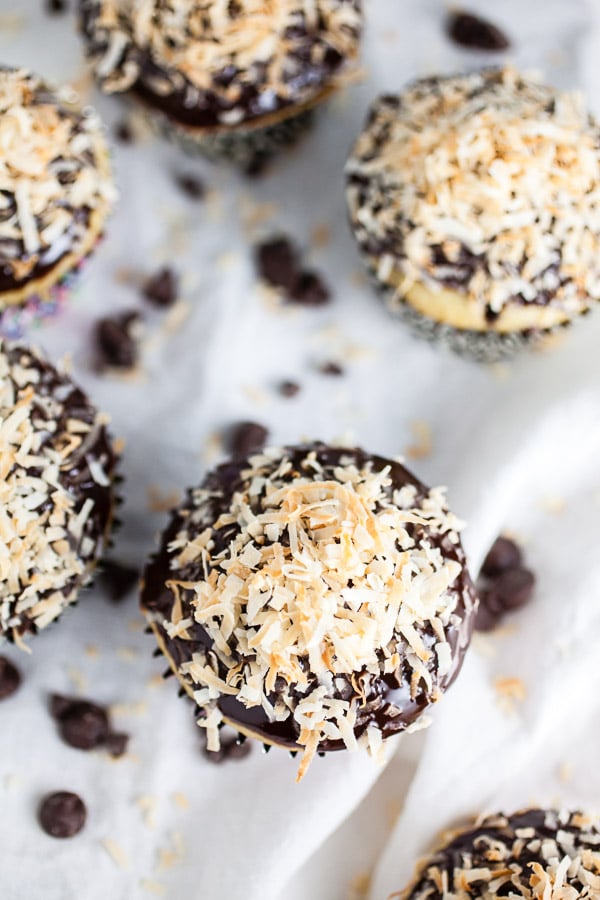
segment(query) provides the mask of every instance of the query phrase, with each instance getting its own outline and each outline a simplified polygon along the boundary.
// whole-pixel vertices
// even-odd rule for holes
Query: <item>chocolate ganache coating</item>
[[[34,282],[39,284],[72,253],[74,265],[89,252],[101,233],[104,220],[114,202],[116,196],[100,119],[90,109],[81,107],[71,89],[51,87],[37,75],[24,69],[0,67],[0,136],[3,152],[0,162],[0,300]]]
[[[456,678],[469,642],[477,602],[456,530],[458,522],[445,508],[438,492],[430,491],[399,463],[368,454],[359,449],[345,449],[317,443],[270,451],[220,465],[207,475],[200,489],[190,492],[163,534],[158,553],[147,566],[143,581],[142,606],[175,672],[207,718],[215,715],[266,741],[300,750],[310,742],[297,715],[299,707],[316,689],[334,704],[341,700],[354,737],[341,727],[318,730],[318,751],[338,750],[358,739],[386,738],[411,726]],[[301,544],[316,565],[342,547],[351,556],[358,553],[363,561],[333,575],[323,569],[318,577],[319,600],[299,618],[305,622],[314,613],[316,634],[333,601],[340,619],[375,602],[368,615],[372,617],[355,628],[374,627],[405,564],[418,579],[429,569],[428,557],[444,582],[434,590],[444,598],[436,615],[421,620],[404,610],[384,630],[389,640],[369,648],[368,660],[359,654],[357,668],[334,664],[347,651],[345,640],[353,634],[335,635],[338,619],[327,619],[329,631],[316,640],[318,660],[315,667],[314,643],[298,652],[296,674],[291,675],[282,646],[272,647],[271,668],[263,680],[264,701],[247,691],[228,690],[227,684],[242,684],[236,676],[257,655],[256,643],[270,626],[277,631],[282,624],[275,614],[242,631],[227,628],[226,655],[213,621],[197,611],[218,598],[199,600],[199,595],[218,587],[218,578],[229,570],[241,573],[233,615],[248,625],[255,600],[253,584],[269,571],[269,560],[277,558],[277,573],[257,603],[281,609],[288,588],[304,595],[303,579],[313,577],[305,572],[280,577],[282,568],[302,558]],[[210,699],[197,689],[214,680],[206,668],[202,674],[194,663],[212,656],[212,666],[221,681]],[[389,510],[400,522],[385,546],[378,531],[378,520]],[[279,526],[254,527],[254,517],[272,509],[284,511]],[[356,516],[359,524],[350,538],[344,530],[344,517]],[[321,502],[326,505],[323,522],[309,519]],[[323,582],[342,587],[343,597],[323,587]],[[414,586],[405,581],[407,607]],[[375,598],[369,594],[369,583],[381,589]],[[358,500],[368,494],[368,514]],[[247,573],[234,565],[241,560],[250,567]],[[321,657],[326,658],[328,671],[319,671]],[[286,644],[285,622],[279,645]],[[246,541],[248,529],[256,539]]]
[[[600,834],[598,820],[581,813],[531,808],[512,815],[487,815],[470,827],[459,832],[419,867],[419,873],[414,884],[398,896],[406,900],[434,900],[450,896],[460,900],[500,897],[533,897],[596,898],[600,889]]]
[[[14,640],[27,633],[35,633],[58,617],[65,607],[76,600],[79,590],[88,580],[107,543],[115,505],[115,472],[117,460],[106,426],[106,418],[95,409],[81,389],[34,350],[19,345],[0,342],[0,460],[2,467],[2,533],[0,537],[0,562],[2,577],[0,588],[0,637]]]
[[[131,91],[136,97],[184,126],[195,128],[234,127],[310,102],[329,87],[342,66],[357,55],[362,21],[360,0],[249,0],[233,0],[229,5],[215,2],[201,5],[185,0],[170,4],[147,0],[134,4],[129,0],[80,0],[80,16],[88,53],[102,87],[109,92]]]

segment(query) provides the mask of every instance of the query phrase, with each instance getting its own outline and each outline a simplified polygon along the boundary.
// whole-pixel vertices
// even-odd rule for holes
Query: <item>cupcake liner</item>
[[[146,118],[152,128],[168,140],[177,145],[187,154],[193,156],[201,155],[214,161],[225,160],[246,171],[256,170],[286,147],[293,145],[308,131],[314,120],[315,110],[311,108],[302,110],[297,114],[263,127],[238,127],[234,129],[203,133],[199,129],[197,134],[179,125],[165,115],[154,110],[146,110]]]
[[[525,350],[530,350],[540,346],[550,337],[562,331],[573,323],[568,321],[547,329],[534,329],[518,332],[479,331],[456,328],[446,323],[438,322],[414,309],[410,304],[399,298],[396,289],[381,282],[373,269],[369,267],[370,279],[391,314],[407,325],[416,336],[438,346],[442,347],[465,359],[479,363],[490,364],[510,360]]]
[[[100,235],[90,251],[84,256],[42,295],[35,293],[28,296],[21,302],[6,305],[0,312],[0,337],[10,340],[19,340],[30,328],[40,326],[44,321],[52,318],[61,313],[73,293],[79,286],[82,273],[88,261],[104,237]]]

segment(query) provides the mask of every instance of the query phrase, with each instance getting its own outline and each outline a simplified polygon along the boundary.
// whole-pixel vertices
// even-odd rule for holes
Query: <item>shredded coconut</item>
[[[89,40],[88,51],[94,60],[95,72],[104,89],[110,92],[128,90],[139,82],[159,97],[181,92],[185,107],[190,109],[198,105],[201,91],[220,98],[223,106],[218,119],[224,124],[234,125],[251,114],[244,106],[244,96],[250,90],[258,90],[254,115],[269,113],[286,102],[307,100],[323,88],[324,81],[343,59],[356,57],[362,20],[359,0],[219,0],[204,4],[181,0],[164,3],[155,0],[85,0],[83,7],[84,30]]]
[[[192,618],[210,638],[210,649],[199,649],[180,668],[180,674],[195,687],[195,700],[207,714],[203,722],[213,746],[218,740],[219,698],[230,694],[248,708],[261,706],[271,721],[295,720],[298,744],[304,748],[301,775],[322,741],[340,741],[352,750],[357,744],[354,727],[372,681],[393,673],[401,684],[406,666],[413,672],[409,694],[414,698],[425,689],[431,702],[438,698],[444,675],[449,672],[455,653],[448,642],[447,629],[457,623],[457,602],[467,602],[455,585],[463,567],[457,556],[441,549],[443,541],[456,548],[460,523],[445,507],[443,491],[435,490],[420,496],[413,483],[395,490],[389,466],[357,465],[351,455],[334,465],[321,463],[318,451],[308,449],[300,465],[282,449],[251,457],[247,469],[241,472],[241,486],[220,509],[213,487],[196,489],[182,513],[182,527],[169,546],[171,579],[166,583],[175,598],[170,621],[161,622],[168,634],[185,632]],[[371,728],[360,740],[373,745]]]
[[[551,304],[574,313],[600,298],[600,131],[576,93],[561,93],[507,68],[444,78],[428,78],[412,84],[399,97],[383,96],[373,105],[366,127],[357,142],[347,166],[349,208],[353,227],[362,250],[385,284],[394,276],[401,296],[417,283],[435,290],[447,286],[479,301],[491,316],[499,314],[508,302]]]
[[[68,89],[52,90],[37,76],[23,69],[0,68],[0,266],[18,282],[28,278],[38,264],[52,265],[68,252],[76,252],[86,238],[92,212],[104,217],[116,199],[108,162],[108,154],[98,117],[87,110],[83,112]]]
[[[499,815],[481,817],[466,833],[460,832],[423,865],[415,885],[396,896],[406,900],[467,900],[477,897],[492,900],[496,897],[521,897],[530,900],[596,900],[600,895],[600,832],[597,820],[578,813],[536,810],[527,810],[510,817]]]
[[[70,473],[75,469],[82,484],[93,477],[87,460],[91,461],[98,482],[109,495],[114,458],[108,447],[100,416],[88,405],[84,405],[75,387],[31,351],[17,346],[0,343],[0,635],[15,638],[22,632],[43,628],[76,599],[79,587],[87,581],[104,542],[106,527],[106,512],[95,508],[95,501],[84,493]]]

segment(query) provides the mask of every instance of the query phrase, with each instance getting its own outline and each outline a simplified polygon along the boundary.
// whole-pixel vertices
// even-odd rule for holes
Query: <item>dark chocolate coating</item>
[[[175,513],[161,539],[159,551],[147,566],[144,575],[141,601],[142,609],[151,615],[161,640],[176,667],[189,660],[196,649],[209,647],[212,641],[204,628],[195,622],[188,630],[191,639],[169,637],[162,624],[162,619],[170,620],[174,597],[165,583],[173,576],[170,566],[172,556],[167,547],[182,528],[191,526],[186,513],[194,508],[192,493],[188,492],[187,499]],[[376,677],[363,673],[361,677],[367,701],[358,711],[355,733],[358,738],[372,722],[377,724],[384,738],[400,732],[414,722],[434,700],[422,685],[414,698],[410,693],[411,670],[404,662],[400,678],[393,674]],[[428,664],[436,687],[443,692],[457,676],[470,639],[477,600],[460,543],[453,544],[446,535],[433,534],[420,525],[406,527],[416,540],[427,534],[432,544],[440,548],[446,558],[458,561],[462,569],[452,588],[457,597],[454,621],[445,629],[452,653],[452,664],[448,674],[439,677],[435,652]],[[428,490],[400,464],[354,449],[335,448],[317,443],[296,447],[286,447],[286,456],[293,462],[293,469],[285,478],[291,480],[303,472],[302,462],[311,450],[315,451],[319,462],[324,468],[324,478],[335,480],[333,469],[343,461],[355,463],[359,468],[371,463],[375,472],[390,464],[394,490],[408,484],[416,485],[419,500]],[[297,750],[298,727],[291,715],[283,722],[271,722],[261,706],[248,708],[233,696],[221,696],[217,704],[226,718],[270,741]],[[215,492],[210,501],[210,517],[214,522],[229,506],[233,493],[245,487],[240,472],[249,465],[246,459],[222,464],[207,475],[201,486]],[[214,544],[211,553],[215,556],[227,547],[238,531],[237,523],[212,532]],[[195,582],[203,579],[202,566],[196,562],[176,571],[179,580]],[[335,676],[345,682],[344,689],[335,696],[349,701],[358,694],[347,676]],[[185,614],[194,617],[189,605],[194,591],[179,589]],[[343,749],[342,741],[327,740],[318,749],[326,751]],[[434,635],[429,627],[420,634],[427,648],[431,648],[435,642]],[[282,683],[280,689],[295,692]]]
[[[438,873],[447,873],[449,893],[459,888],[454,879],[457,872],[466,869],[490,868],[493,872],[503,870],[513,862],[524,871],[524,881],[528,878],[530,864],[539,863],[544,869],[547,864],[536,841],[557,840],[557,829],[572,834],[576,849],[594,848],[593,839],[598,839],[599,833],[597,828],[593,826],[587,830],[592,841],[586,841],[580,826],[572,820],[579,815],[572,813],[565,822],[561,819],[558,829],[546,823],[549,811],[533,808],[519,812],[500,821],[497,816],[486,817],[479,825],[462,831],[425,861],[416,882],[403,896],[405,900],[417,900],[423,896],[433,900],[446,896],[439,889]],[[532,828],[535,836],[523,840],[518,857],[511,855],[506,859],[496,862],[488,860],[484,854],[489,847],[480,840],[487,837],[510,849],[517,839],[516,830]],[[580,896],[593,897],[592,893],[584,892],[584,886],[576,876],[566,878],[566,883],[578,890]],[[484,895],[480,885],[488,889],[488,882],[471,882],[469,893],[475,899]],[[523,896],[516,886],[506,883],[497,890],[497,897],[506,896],[510,888],[515,896]],[[436,881],[432,876],[435,869]]]
[[[11,366],[22,360],[24,365],[39,370],[40,378],[35,387],[36,395],[51,397],[60,402],[60,413],[55,422],[55,432],[48,431],[45,424],[51,420],[42,406],[36,406],[33,416],[33,423],[36,429],[44,432],[40,452],[47,446],[53,447],[67,433],[67,420],[73,418],[92,426],[91,431],[85,436],[81,445],[67,457],[61,469],[60,479],[62,485],[74,499],[73,514],[77,515],[88,498],[93,499],[94,505],[84,525],[82,537],[90,537],[95,547],[92,559],[85,560],[87,566],[98,559],[104,549],[110,528],[115,502],[114,480],[117,461],[107,429],[104,425],[94,427],[97,411],[82,390],[75,385],[68,376],[60,373],[51,364],[23,346],[5,344],[1,350],[9,359]],[[98,484],[94,479],[89,465],[98,460],[111,483],[107,486]],[[21,634],[38,631],[35,623],[24,615],[18,630]],[[80,576],[69,579],[61,588],[65,597],[85,579]],[[67,538],[72,548],[77,551],[80,543],[69,533]],[[39,507],[40,514],[49,507],[47,503]],[[40,600],[49,592],[39,592]],[[10,632],[4,636],[11,640]]]
[[[289,56],[294,68],[286,75],[286,92],[267,91],[266,66],[258,61],[253,68],[253,81],[239,80],[239,95],[234,102],[224,96],[223,89],[236,83],[240,74],[232,63],[212,73],[212,88],[200,90],[180,71],[168,71],[156,61],[148,49],[131,44],[125,51],[125,59],[134,61],[139,68],[139,75],[130,90],[133,95],[152,109],[158,110],[177,123],[192,128],[206,128],[223,127],[221,116],[234,108],[243,111],[242,122],[252,122],[294,106],[309,91],[313,97],[324,89],[345,62],[344,58],[327,40],[326,31],[322,31],[323,23],[314,30],[300,16],[294,28],[295,49]],[[79,7],[81,28],[86,44],[86,55],[101,59],[107,48],[106,36],[96,34],[96,21],[100,15],[103,0],[80,0]],[[173,82],[173,89],[167,93],[158,93],[152,86],[152,80],[158,78],[163,84],[165,80]],[[321,59],[317,62],[311,53],[316,44],[322,47]],[[345,0],[350,5],[360,12],[362,0]],[[126,33],[131,30],[126,16],[122,16],[121,26]],[[235,4],[230,4],[230,16]]]

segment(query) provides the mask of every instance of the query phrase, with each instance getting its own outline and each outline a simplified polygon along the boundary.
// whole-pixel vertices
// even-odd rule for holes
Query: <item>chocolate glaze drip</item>
[[[208,89],[200,89],[180,71],[167,69],[155,60],[150,50],[130,43],[124,52],[124,59],[138,67],[139,74],[131,89],[133,95],[153,109],[160,111],[179,124],[194,128],[209,128],[223,125],[223,115],[234,109],[242,111],[241,122],[248,122],[280,111],[297,104],[299,99],[317,95],[328,84],[346,60],[336,48],[328,44],[325,25],[322,21],[317,28],[311,28],[300,15],[295,25],[282,36],[294,40],[294,45],[289,54],[289,71],[284,76],[286,93],[273,90],[267,81],[267,65],[257,62],[252,68],[252,81],[232,63],[212,73],[212,86]],[[108,46],[106,34],[97,24],[102,8],[102,0],[80,0],[80,18],[82,31],[87,43],[86,51],[88,56],[98,59],[103,58]],[[239,88],[235,102],[225,96],[224,90],[237,82]],[[166,93],[160,93],[153,89],[152,82],[158,80],[161,84],[170,83],[172,88]],[[132,29],[124,14],[119,23],[126,34]],[[346,0],[358,12],[361,8],[361,0]],[[313,51],[316,45],[322,48],[320,59],[316,61]]]
[[[89,497],[94,504],[83,528],[82,537],[89,537],[94,543],[94,552],[83,560],[87,565],[99,558],[104,548],[114,509],[115,500],[113,484],[104,487],[94,480],[90,466],[97,460],[112,483],[118,461],[105,425],[94,426],[97,411],[80,388],[76,387],[69,377],[58,372],[52,365],[22,346],[5,344],[2,351],[8,358],[11,366],[19,364],[39,370],[40,378],[35,386],[36,396],[51,397],[61,404],[57,419],[51,419],[43,406],[35,406],[31,421],[37,430],[45,432],[40,449],[57,445],[67,432],[67,419],[74,419],[89,424],[92,430],[83,438],[81,446],[70,455],[61,469],[60,480],[62,485],[74,499],[73,515],[77,515]],[[85,577],[80,576],[69,580],[60,588],[65,598],[84,581]],[[38,631],[35,623],[24,613],[18,630],[21,634]],[[72,549],[78,552],[79,542],[69,533],[67,537]],[[39,507],[41,514],[51,505],[49,501]],[[41,471],[32,469],[31,476],[39,476]],[[53,431],[47,430],[48,423],[56,425]],[[40,592],[40,599],[47,595],[49,592]]]
[[[176,667],[189,660],[196,650],[210,648],[212,642],[204,628],[195,622],[187,629],[191,639],[170,638],[162,624],[163,620],[170,621],[175,597],[165,584],[172,577],[170,543],[183,528],[190,529],[191,539],[203,529],[189,522],[189,514],[195,507],[191,490],[182,506],[174,514],[161,540],[160,549],[145,569],[141,600],[142,610],[152,615],[161,640]],[[363,672],[359,677],[365,691],[366,701],[358,712],[355,733],[358,738],[370,724],[376,723],[385,738],[402,731],[417,719],[434,700],[422,685],[415,697],[411,697],[410,682],[412,672],[405,662],[400,673],[377,677]],[[477,602],[474,588],[467,570],[464,552],[460,543],[454,545],[446,535],[433,534],[421,526],[407,526],[416,541],[426,536],[448,558],[459,562],[462,569],[452,589],[457,597],[455,613],[446,633],[452,654],[452,666],[445,676],[438,676],[435,652],[429,664],[435,686],[442,692],[456,679],[470,639]],[[290,480],[311,470],[302,465],[308,453],[315,450],[319,464],[325,468],[324,477],[334,479],[333,468],[350,462],[361,468],[371,462],[374,472],[391,465],[392,490],[410,484],[416,487],[419,500],[427,494],[426,487],[398,463],[354,449],[335,448],[317,443],[286,448],[286,456],[293,462],[293,469],[285,478]],[[291,715],[284,722],[271,722],[262,707],[247,707],[232,696],[222,696],[218,703],[220,710],[231,721],[249,729],[265,739],[297,750],[298,727]],[[240,475],[248,465],[248,459],[221,464],[206,476],[202,487],[215,493],[206,501],[212,522],[229,508],[233,494],[248,487]],[[239,530],[237,523],[212,532],[214,546],[211,552],[215,557],[227,547]],[[336,698],[350,700],[358,694],[347,676],[336,676]],[[177,570],[177,578],[183,581],[201,581],[204,577],[201,564],[195,563]],[[191,606],[193,591],[179,590],[185,614],[193,617]],[[344,742],[328,740],[321,743],[319,751],[342,750]],[[436,642],[430,627],[420,634],[429,649]],[[281,679],[275,688],[301,698]]]
[[[462,831],[426,861],[422,876],[406,895],[406,900],[413,900],[425,896],[433,900],[444,896],[439,889],[439,881],[434,880],[431,870],[435,869],[448,875],[448,891],[453,892],[455,885],[454,879],[456,871],[466,868],[486,868],[491,865],[484,855],[489,846],[479,839],[486,838],[505,846],[511,847],[517,836],[515,831],[531,827],[539,840],[556,840],[557,829],[547,823],[548,811],[532,808],[517,813],[505,819],[503,824],[497,822],[498,817],[488,817],[478,826]],[[534,851],[531,846],[533,838],[525,839],[518,856],[497,864],[499,868],[516,861],[525,872],[532,863],[539,863],[545,868],[546,863],[539,850],[539,844]],[[559,829],[573,834],[576,847],[588,847],[588,843],[579,839],[581,828],[572,822],[576,814],[572,814],[566,823],[560,822]],[[497,890],[497,896],[505,896],[511,891],[517,890],[510,882]],[[474,898],[482,895],[475,882],[470,887]],[[567,882],[582,891],[585,886],[571,879]]]

